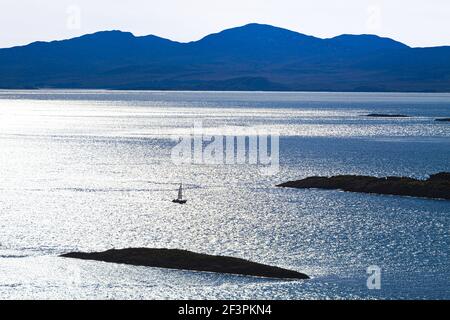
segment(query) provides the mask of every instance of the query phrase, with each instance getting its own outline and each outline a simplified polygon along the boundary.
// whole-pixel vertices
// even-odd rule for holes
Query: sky
[[[198,40],[206,35],[252,22],[269,24],[322,38],[328,38],[343,34],[374,34],[389,37],[415,47],[450,45],[450,0],[329,0],[150,0],[0,0],[0,48],[22,45],[35,41],[45,41],[65,39],[104,30],[116,30],[129,31],[137,36],[152,34],[177,41],[185,42]]]

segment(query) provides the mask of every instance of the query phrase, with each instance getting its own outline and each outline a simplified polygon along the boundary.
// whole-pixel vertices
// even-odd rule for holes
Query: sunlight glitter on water
[[[450,107],[450,95],[303,94],[199,93],[44,91],[31,92],[1,91],[0,96],[0,191],[0,298],[270,298],[448,298],[450,206],[447,201],[355,194],[332,191],[276,189],[277,183],[313,175],[354,174],[423,176],[440,171],[450,171],[450,133],[448,125],[434,122],[434,118],[448,114]],[[133,246],[182,248],[205,253],[231,255],[302,271],[312,276],[313,281],[287,282],[76,261],[58,258],[58,254],[75,250],[100,250]],[[273,176],[262,176],[258,168],[249,164],[212,166],[198,165],[175,166],[170,157],[174,136],[189,134],[196,120],[201,120],[207,134],[216,134],[231,129],[235,135],[248,134],[248,128],[279,131],[281,171]],[[383,269],[383,291],[368,291],[366,285],[366,267],[378,263]],[[185,208],[171,203],[180,180],[184,182],[189,203]],[[413,116],[405,119],[367,119],[361,115],[373,112],[405,113]]]

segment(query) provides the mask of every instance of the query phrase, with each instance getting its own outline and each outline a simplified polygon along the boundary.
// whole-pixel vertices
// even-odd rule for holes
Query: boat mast
[[[180,187],[178,193],[178,200],[182,200],[182,184],[181,182]]]

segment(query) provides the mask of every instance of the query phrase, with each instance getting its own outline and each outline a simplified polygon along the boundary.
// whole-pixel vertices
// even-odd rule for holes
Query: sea
[[[343,192],[338,190],[286,189],[275,187],[279,183],[314,176],[349,174],[378,176],[404,176],[425,179],[431,174],[450,170],[450,124],[434,120],[450,116],[450,94],[415,93],[200,92],[78,90],[0,90],[0,299],[261,299],[265,300],[344,299],[450,299],[450,201],[442,200]],[[75,251],[100,251],[130,247],[183,249],[206,254],[231,256],[299,271],[310,276],[310,280],[291,281],[211,273],[143,267],[63,258],[58,255]],[[198,150],[200,157],[181,157],[174,152],[182,142],[202,138]],[[182,181],[187,205],[172,204]],[[409,117],[397,118],[367,117],[370,113],[403,114]],[[237,141],[241,141],[245,157],[237,160]],[[220,148],[228,138],[235,143],[236,149]],[[258,141],[257,148],[250,148],[250,141]],[[271,156],[262,161],[261,150]],[[207,156],[213,141],[216,148]]]

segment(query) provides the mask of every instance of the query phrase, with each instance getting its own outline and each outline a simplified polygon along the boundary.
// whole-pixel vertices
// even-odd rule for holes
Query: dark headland
[[[61,255],[61,257],[91,260],[132,265],[185,270],[211,272],[251,276],[281,279],[310,279],[307,275],[294,271],[257,263],[238,258],[201,254],[183,250],[169,249],[130,248],[118,250],[114,249],[103,252],[94,252],[90,253],[74,252]]]
[[[301,180],[288,182],[278,185],[278,187],[297,188],[302,189],[307,188],[330,189],[337,189],[345,191],[354,192],[404,196],[419,197],[437,199],[445,199],[450,200],[450,173],[444,172],[432,175],[426,180],[421,180],[405,177],[392,177],[380,178],[368,176],[346,175],[327,177],[311,177]]]
[[[450,118],[438,118],[434,121],[443,122],[450,122]]]

